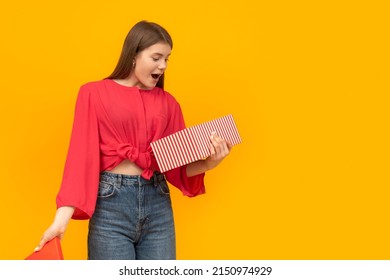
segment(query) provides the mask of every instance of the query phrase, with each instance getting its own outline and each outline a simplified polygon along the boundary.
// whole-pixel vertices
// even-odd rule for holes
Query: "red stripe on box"
[[[185,150],[181,137],[182,131],[179,131],[174,137],[176,141],[178,150],[181,157],[181,161],[179,162],[179,166],[182,165],[184,165],[188,159],[188,157]]]
[[[200,137],[200,142],[202,145],[202,155],[204,159],[210,155],[209,147],[210,141],[210,133],[206,131],[206,129],[204,125],[199,125],[196,127],[198,134],[199,139]]]
[[[196,160],[196,155],[193,150],[191,144],[191,140],[188,136],[188,132],[187,130],[183,130],[181,136],[182,134],[182,140],[184,144],[188,158],[189,162],[197,161]]]
[[[184,156],[185,154],[185,162],[187,163],[195,160],[192,154],[190,147],[188,143],[188,139],[186,138],[185,131],[187,130],[182,130],[178,135],[180,140],[180,144],[181,144],[183,151]]]
[[[173,135],[169,138],[167,138],[167,140],[170,145],[172,149],[171,151],[173,155],[174,159],[173,164],[172,166],[176,166],[180,164],[181,158],[180,151],[178,150],[176,140],[174,135]]]
[[[196,161],[197,158],[199,158],[199,154],[197,149],[196,148],[194,141],[191,139],[193,138],[190,133],[190,130],[186,129],[184,130],[183,130],[186,136],[187,141],[188,139],[188,144],[190,151],[191,155],[193,155],[192,160],[195,161]]]

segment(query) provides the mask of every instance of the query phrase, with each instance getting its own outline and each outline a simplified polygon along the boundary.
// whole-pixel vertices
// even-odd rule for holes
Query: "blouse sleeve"
[[[170,170],[165,172],[165,175],[169,183],[181,190],[184,195],[190,197],[194,197],[205,193],[205,189],[204,180],[205,172],[194,176],[188,177],[186,171],[187,165],[181,167]],[[179,104],[175,101],[174,103],[175,105],[172,110],[171,115],[169,127],[170,127],[169,135],[185,128],[185,124],[183,115]]]
[[[80,89],[77,99],[75,108],[74,119],[69,147],[64,170],[61,186],[56,199],[57,208],[64,206],[71,206],[75,207],[75,211],[72,217],[74,219],[89,219],[92,215],[95,208],[99,181],[99,176],[100,162],[99,157],[100,153],[99,144],[99,140],[98,123],[92,95],[84,85]]]

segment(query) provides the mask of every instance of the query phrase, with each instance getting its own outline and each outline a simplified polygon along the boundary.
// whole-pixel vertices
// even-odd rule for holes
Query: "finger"
[[[210,138],[211,138],[211,141],[216,151],[216,154],[220,154],[221,152],[221,148],[222,138],[218,136],[215,132],[213,132]]]
[[[212,132],[214,133],[212,135],[214,140],[219,143],[223,140],[216,132]]]
[[[214,157],[216,155],[216,151],[213,145],[211,143],[209,146],[210,153],[210,157]]]
[[[215,132],[212,132],[210,137],[211,143],[212,147],[213,145],[214,152],[216,152],[216,147],[218,146],[218,142],[216,140],[217,134],[216,136]]]
[[[229,149],[226,141],[222,138],[218,136],[216,139],[217,143],[218,143],[217,150],[217,151],[222,158],[229,154]]]
[[[34,251],[38,252],[36,251],[40,251],[49,240],[45,239],[47,238],[42,237],[39,244],[34,250]]]
[[[42,237],[39,244],[34,250],[34,251],[38,251],[42,249],[46,243],[53,239],[55,236],[55,234],[51,234],[45,233]]]
[[[233,145],[228,141],[226,141],[228,149],[229,149],[229,153],[233,147]]]
[[[210,138],[211,142],[216,142],[217,135],[216,132],[211,132]]]
[[[223,141],[222,144],[222,153],[224,154],[221,154],[225,157],[229,154],[229,150],[228,145],[226,141]]]

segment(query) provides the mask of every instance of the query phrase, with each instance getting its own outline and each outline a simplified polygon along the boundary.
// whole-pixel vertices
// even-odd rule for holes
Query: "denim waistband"
[[[104,171],[100,173],[100,180],[104,180],[105,182],[114,184],[115,183],[119,184],[123,183],[125,184],[129,184],[137,182],[141,184],[152,184],[156,186],[161,182],[165,180],[165,176],[161,173],[156,171],[154,172],[152,177],[148,180],[144,178],[140,175],[131,175],[119,174]]]

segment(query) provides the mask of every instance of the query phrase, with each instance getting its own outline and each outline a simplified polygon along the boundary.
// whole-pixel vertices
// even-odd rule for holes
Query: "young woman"
[[[203,173],[215,167],[230,153],[231,145],[215,134],[210,136],[210,157],[164,173],[160,173],[150,147],[151,142],[185,128],[183,116],[179,105],[172,95],[163,90],[164,74],[173,45],[171,37],[165,29],[156,23],[140,21],[130,30],[125,40],[119,61],[114,71],[108,78],[81,86],[77,100],[70,144],[61,187],[57,196],[57,211],[53,223],[44,233],[36,250],[40,250],[45,243],[57,236],[62,238],[71,219],[90,219],[88,238],[88,259],[176,259],[175,232],[169,191],[166,180],[182,191],[184,195],[192,197],[205,193]]]

